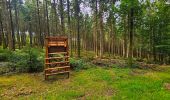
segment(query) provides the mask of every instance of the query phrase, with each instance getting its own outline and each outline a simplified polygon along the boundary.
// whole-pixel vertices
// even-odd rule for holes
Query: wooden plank
[[[49,55],[58,54],[67,54],[67,52],[56,52],[52,53],[48,53]]]
[[[45,63],[47,65],[56,64],[60,64],[69,63],[69,61],[64,61],[66,62],[57,62]]]
[[[61,71],[63,72],[59,72],[48,74],[45,75],[48,76],[60,74],[66,73],[70,73],[70,71]]]
[[[62,66],[64,67],[60,67],[48,68],[44,70],[46,71],[52,70],[61,69],[70,68],[70,66]]]
[[[62,57],[53,57],[45,58],[46,60],[57,59],[62,59],[69,58],[69,56],[66,56]]]
[[[66,45],[64,44],[48,44],[48,47],[55,46],[61,46],[66,47]]]
[[[69,39],[65,36],[57,36],[55,37],[46,37],[46,39],[58,39],[56,40],[60,39],[59,40],[67,39],[65,40]]]

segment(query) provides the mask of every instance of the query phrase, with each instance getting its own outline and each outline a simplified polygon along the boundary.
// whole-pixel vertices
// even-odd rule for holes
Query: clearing
[[[159,66],[159,71],[147,69],[143,69],[117,68],[106,68],[100,67],[94,68],[90,68],[86,70],[76,71],[72,71],[69,79],[61,79],[53,81],[44,81],[43,73],[27,74],[28,73],[18,74],[6,75],[0,76],[0,99],[19,99],[23,100],[28,99],[34,99],[41,100],[39,99],[52,100],[64,100],[77,99],[82,100],[87,99],[94,100],[113,99],[122,100],[120,99],[127,100],[127,99],[134,100],[161,100],[159,99],[170,100],[170,66]]]

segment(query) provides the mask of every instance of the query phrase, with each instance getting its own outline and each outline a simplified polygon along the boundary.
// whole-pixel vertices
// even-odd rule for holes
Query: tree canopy
[[[28,45],[32,47],[39,47],[43,48],[44,42],[45,37],[50,36],[69,36],[69,41],[71,54],[72,56],[74,51],[81,58],[81,51],[94,51],[97,57],[102,58],[104,54],[108,54],[115,57],[129,58],[131,63],[133,60],[147,60],[148,62],[161,63],[170,63],[170,5],[164,0],[0,0],[0,45],[11,50],[20,49]]]

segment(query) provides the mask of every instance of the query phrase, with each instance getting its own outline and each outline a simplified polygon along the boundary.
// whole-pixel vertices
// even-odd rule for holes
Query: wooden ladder
[[[45,71],[44,69],[45,75],[45,80],[49,79],[48,78],[48,76],[56,75],[58,74],[62,74],[66,73],[68,76],[69,79],[70,68],[69,61],[69,54],[68,39],[67,37],[59,36],[57,37],[47,37],[45,43],[46,50],[45,67]]]

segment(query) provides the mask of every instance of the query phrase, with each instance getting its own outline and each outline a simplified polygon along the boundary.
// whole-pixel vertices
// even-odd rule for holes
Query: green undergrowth
[[[16,72],[14,73],[27,72],[42,72],[44,67],[44,62],[45,54],[44,49],[35,48],[25,47],[20,50],[16,49],[15,51],[11,51],[7,49],[4,49],[0,48],[0,74],[6,74]],[[78,71],[87,69],[95,66],[88,61],[93,57],[88,55],[89,56],[84,58],[78,59],[74,57],[71,57],[70,60],[70,65],[72,69]]]
[[[93,56],[94,56],[93,52],[83,52],[85,56],[79,59],[72,57],[70,59],[70,65],[72,69],[71,74],[69,79],[60,79],[45,81],[44,76],[42,72],[44,64],[44,52],[42,49],[30,48],[25,48],[21,50],[17,50],[13,52],[6,50],[0,50],[0,61],[1,59],[0,65],[4,64],[4,62],[11,62],[5,67],[0,67],[0,71],[8,67],[13,68],[9,71],[17,70],[20,72],[40,72],[38,73],[26,73],[6,74],[0,76],[0,100],[13,99],[18,99],[23,100],[27,99],[32,100],[70,100],[74,99],[87,100],[169,100],[170,96],[170,66],[159,66],[154,69],[140,69],[136,67],[132,68],[126,67],[125,66],[122,60],[113,60],[104,59],[94,60]]]
[[[159,67],[162,68],[167,69],[162,71],[157,71],[140,69],[122,68],[109,68],[107,69],[99,67],[92,67],[85,70],[72,71],[69,79],[62,79],[50,81],[45,81],[42,73],[30,74],[17,74],[9,76],[0,76],[0,97],[3,99],[19,99],[24,100],[26,99],[39,100],[43,99],[48,100],[68,100],[73,99],[102,100],[158,100],[169,100],[170,96],[170,66],[163,66]]]
[[[71,59],[70,57],[70,61],[69,59],[71,68],[72,69],[76,71],[85,70],[87,69],[97,67],[95,65],[90,62],[88,62],[84,59],[77,59],[73,57]]]
[[[4,66],[1,66],[0,67],[4,67],[0,69],[11,69],[7,71],[0,70],[0,74],[1,72],[3,75],[3,71],[4,73],[15,72],[38,72],[43,70],[44,64],[44,52],[42,49],[26,47],[20,50],[10,51],[6,49],[0,49],[0,61]],[[6,64],[5,65],[4,64],[5,63],[2,62],[9,62]]]

